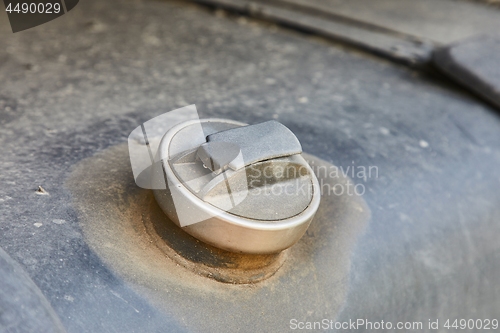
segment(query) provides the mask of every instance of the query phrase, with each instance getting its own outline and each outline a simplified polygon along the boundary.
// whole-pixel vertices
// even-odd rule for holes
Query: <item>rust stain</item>
[[[292,318],[307,318],[313,310],[315,318],[335,318],[347,295],[349,284],[350,258],[356,242],[368,223],[370,212],[362,197],[338,196],[324,196],[316,216],[304,237],[294,246],[278,257],[242,258],[215,251],[209,247],[172,246],[172,242],[188,241],[184,236],[177,238],[167,219],[158,208],[150,191],[138,188],[134,183],[126,143],[108,149],[79,163],[75,168],[66,183],[73,196],[73,203],[79,215],[79,221],[88,244],[100,257],[108,267],[145,298],[174,318],[183,318],[181,324],[193,331],[214,332],[235,332],[246,326],[253,331],[282,331],[288,328],[288,321]],[[326,179],[323,174],[318,177],[332,186],[336,183],[346,184],[348,178]],[[255,283],[243,284],[232,284],[230,280],[243,278],[263,281]],[[306,160],[313,161],[315,165],[331,165],[317,158],[305,155]],[[209,274],[220,274],[212,278],[208,278]],[[273,276],[277,268],[271,265],[281,266]],[[259,276],[259,271],[267,276]]]

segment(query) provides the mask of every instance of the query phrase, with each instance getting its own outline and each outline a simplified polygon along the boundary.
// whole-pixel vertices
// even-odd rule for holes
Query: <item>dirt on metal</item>
[[[123,144],[108,149],[80,162],[74,169],[66,184],[72,193],[80,224],[89,245],[110,269],[141,295],[191,331],[216,332],[235,332],[246,326],[253,330],[282,331],[288,329],[290,319],[325,318],[335,319],[344,302],[349,286],[350,257],[356,243],[368,223],[370,212],[361,196],[324,194],[317,214],[307,232],[297,244],[279,255],[247,257],[212,248],[192,238],[168,220],[156,203],[152,191],[136,187],[131,170],[127,146]],[[332,187],[336,184],[345,185],[349,179],[339,175],[333,178],[321,173],[319,181]],[[317,166],[333,167],[329,163],[305,154],[306,160]]]

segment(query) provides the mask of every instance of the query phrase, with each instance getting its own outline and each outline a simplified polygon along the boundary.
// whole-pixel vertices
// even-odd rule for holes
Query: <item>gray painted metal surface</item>
[[[197,2],[224,8],[277,22],[353,45],[362,49],[411,65],[422,65],[428,63],[431,59],[432,52],[436,45],[449,44],[472,36],[499,31],[500,25],[497,8],[485,5],[480,5],[465,1],[442,0],[438,1],[386,0],[379,1],[363,0],[346,1],[336,0],[273,0],[269,1],[259,0],[194,0]]]
[[[461,84],[477,94],[494,105],[500,108],[500,35],[485,35],[475,36],[443,48],[437,51],[434,55],[434,62],[438,68]]]
[[[407,0],[352,0],[348,1],[338,0],[280,0],[285,3],[297,4],[326,12],[353,18],[367,23],[385,27],[397,32],[426,39],[441,44],[448,44],[472,36],[500,30],[500,22],[498,18],[498,7],[485,4],[480,4],[465,0],[421,0],[417,1]]]
[[[500,120],[497,112],[477,99],[436,78],[328,42],[260,22],[224,16],[190,4],[174,2],[85,1],[63,17],[34,29],[13,35],[4,20],[0,24],[1,131],[0,246],[25,269],[55,310],[68,332],[100,332],[223,331],[238,327],[243,331],[268,330],[287,331],[295,309],[299,320],[366,318],[397,321],[479,317],[498,318],[500,290],[499,277]],[[126,141],[130,130],[156,115],[195,102],[202,115],[229,118],[248,123],[277,119],[297,134],[304,151],[338,166],[378,166],[378,177],[352,179],[366,188],[363,197],[372,213],[370,221],[345,243],[338,224],[327,225],[332,234],[322,251],[299,252],[297,267],[308,267],[304,288],[290,284],[285,271],[271,294],[264,287],[255,299],[251,290],[234,293],[222,284],[213,287],[222,295],[233,295],[214,303],[210,293],[185,287],[187,272],[176,270],[168,287],[171,293],[157,302],[151,296],[160,285],[136,285],[91,246],[95,240],[84,235],[88,214],[96,213],[95,221],[117,225],[118,216],[102,215],[102,208],[116,210],[139,207],[127,198],[144,199],[130,174],[114,172],[128,162],[126,152],[116,155],[108,153]],[[92,167],[100,166],[110,177],[67,182],[74,171],[84,169],[92,175]],[[123,237],[123,248],[114,248],[116,255],[131,254],[127,234],[115,234]],[[325,231],[317,226],[307,239],[313,244]],[[288,302],[292,285],[296,297],[313,306]],[[147,277],[152,261],[144,260],[142,270]],[[241,306],[250,299],[266,308]],[[119,196],[114,187],[126,190],[132,196]],[[76,200],[81,194],[102,202]],[[35,194],[40,184],[50,195]],[[345,272],[341,279],[331,278],[336,271]],[[94,163],[85,164],[84,159],[94,157]],[[335,218],[336,210],[325,213]]]
[[[496,47],[495,37],[486,35],[496,33],[500,27],[500,11],[494,7],[483,6],[463,1],[393,1],[352,1],[347,4],[334,0],[326,1],[278,0],[270,1],[248,0],[196,0],[196,2],[218,7],[274,22],[336,40],[386,58],[428,71],[437,67],[447,76],[466,87],[494,105],[498,106],[497,95],[498,86],[496,82],[500,77],[494,68],[500,60]]]
[[[433,40],[407,34],[379,25],[356,19],[356,16],[344,16],[333,10],[336,6],[331,3],[321,7],[314,3],[296,1],[261,1],[239,0],[196,0],[196,2],[219,7],[258,18],[264,19],[328,38],[355,46],[367,51],[413,66],[421,66],[429,62],[434,46]]]
[[[48,333],[65,332],[65,331],[59,319],[44,296],[22,268],[0,248],[0,275],[1,279],[0,288],[0,330],[3,332],[39,332]]]

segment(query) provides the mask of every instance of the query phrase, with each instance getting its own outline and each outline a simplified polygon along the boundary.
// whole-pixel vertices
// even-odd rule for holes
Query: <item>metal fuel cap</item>
[[[253,125],[222,119],[203,119],[183,122],[170,129],[163,137],[158,148],[156,161],[161,161],[153,166],[153,183],[164,182],[166,190],[154,189],[156,200],[167,216],[186,232],[204,242],[227,251],[254,254],[263,254],[279,252],[291,246],[300,239],[305,232],[318,208],[320,200],[320,189],[318,181],[311,168],[302,156],[302,148],[297,138],[288,128],[275,120]]]

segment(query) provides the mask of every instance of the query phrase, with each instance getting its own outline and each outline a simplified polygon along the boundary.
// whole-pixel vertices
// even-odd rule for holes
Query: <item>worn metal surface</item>
[[[324,1],[284,0],[195,0],[195,2],[218,7],[285,25],[294,29],[302,30],[339,41],[383,57],[415,67],[432,71],[432,60],[446,75],[483,98],[498,106],[498,102],[491,82],[495,74],[490,71],[486,76],[483,69],[496,65],[498,58],[496,50],[491,48],[496,42],[486,42],[482,35],[497,32],[500,27],[500,12],[498,8],[475,4],[464,1],[398,1],[392,0],[376,1],[358,0],[347,2],[334,0]],[[480,45],[473,45],[469,39],[461,48],[458,43],[467,38],[484,42]],[[461,65],[454,64],[460,61]]]
[[[330,227],[336,238],[321,251],[308,252],[298,263],[309,263],[312,257],[333,272],[348,272],[344,275],[314,274],[315,266],[309,265],[311,276],[296,288],[297,295],[320,305],[304,309],[296,302],[297,309],[308,311],[299,320],[329,318],[371,318],[397,321],[498,316],[500,291],[499,277],[500,125],[499,113],[470,96],[437,79],[328,42],[244,18],[221,17],[205,9],[185,3],[119,0],[111,2],[86,0],[65,16],[39,27],[13,35],[5,21],[0,22],[0,99],[1,103],[0,166],[0,246],[25,269],[54,308],[68,332],[197,331],[206,327],[219,331],[236,327],[253,331],[277,326],[286,332],[292,311],[285,314],[275,302],[287,303],[289,295],[283,291],[260,296],[267,310],[243,307],[240,301],[252,291],[230,298],[230,328],[212,319],[222,311],[210,301],[213,295],[195,291],[150,301],[156,292],[154,285],[139,288],[126,280],[90,246],[82,231],[86,226],[80,208],[95,214],[102,212],[89,205],[77,207],[74,194],[87,188],[66,183],[75,165],[95,155],[116,178],[107,183],[89,179],[94,191],[87,196],[103,198],[102,205],[118,213],[135,205],[113,190],[124,186],[112,163],[128,163],[126,152],[113,160],[100,151],[126,142],[129,132],[147,119],[180,106],[196,103],[203,116],[217,116],[251,123],[276,118],[296,133],[305,151],[342,167],[378,165],[378,177],[354,180],[367,188],[364,197],[373,215],[362,236],[346,240],[351,224]],[[139,260],[144,279],[172,278],[182,285],[184,274],[158,275],[148,266],[158,261]],[[122,237],[122,247],[108,249],[118,256],[130,250],[127,234],[100,234],[101,239]],[[188,302],[194,314],[206,322],[203,328],[195,327],[179,301]],[[228,294],[224,284],[217,284],[217,294]],[[50,195],[35,194],[40,184]],[[310,235],[312,243],[322,232],[321,228]],[[127,191],[142,191],[130,182]],[[116,265],[127,265],[128,261],[110,261]],[[97,219],[99,226],[110,222]],[[334,209],[327,214],[338,218]]]
[[[0,247],[0,332],[13,333],[33,332],[48,333],[61,333],[65,331],[59,319],[44,296],[20,265],[11,258]]]
[[[500,35],[480,35],[456,43],[438,50],[434,55],[434,64],[438,68],[464,86],[499,108],[500,108]]]
[[[343,16],[335,12],[335,5],[318,6],[307,2],[281,1],[220,0],[196,0],[197,3],[206,4],[249,15],[253,17],[264,19],[294,28],[330,38],[334,40],[346,43],[393,60],[414,66],[428,64],[434,48],[434,44],[431,40],[406,34],[387,28],[382,25],[373,24],[355,19],[353,16]]]
[[[407,0],[351,0],[347,1],[341,0],[278,0],[284,3],[291,3],[342,16],[356,19],[360,21],[379,26],[404,34],[421,38],[442,44],[448,44],[474,35],[497,31],[500,29],[499,8],[464,0],[421,0],[417,1]]]
[[[79,163],[68,179],[67,185],[74,189],[73,204],[79,214],[79,219],[88,244],[111,269],[136,291],[165,313],[182,322],[189,331],[201,332],[270,331],[286,331],[288,318],[296,316],[307,316],[311,308],[325,313],[337,313],[344,302],[348,287],[347,280],[350,270],[350,252],[366,228],[370,212],[363,199],[357,196],[342,195],[325,197],[307,234],[295,245],[278,256],[231,256],[200,245],[189,250],[191,240],[165,217],[149,191],[134,187],[128,166],[124,163],[128,158],[125,145],[117,145]],[[349,180],[342,176],[336,179],[323,175],[324,182],[329,185],[344,184]],[[323,260],[328,257],[335,252],[335,265],[324,265]],[[307,160],[317,165],[330,166],[323,161],[309,156]],[[172,237],[176,237],[176,241],[184,244],[173,244]],[[110,164],[118,165],[115,169],[110,169]],[[172,232],[176,235],[165,235]]]
[[[420,66],[428,64],[437,45],[448,44],[471,36],[498,31],[500,27],[500,12],[497,8],[475,4],[465,1],[441,0],[437,1],[387,0],[378,1],[364,0],[345,1],[337,0],[274,0],[270,1],[258,0],[195,0],[195,2],[211,5],[265,19],[334,39],[403,63]]]

